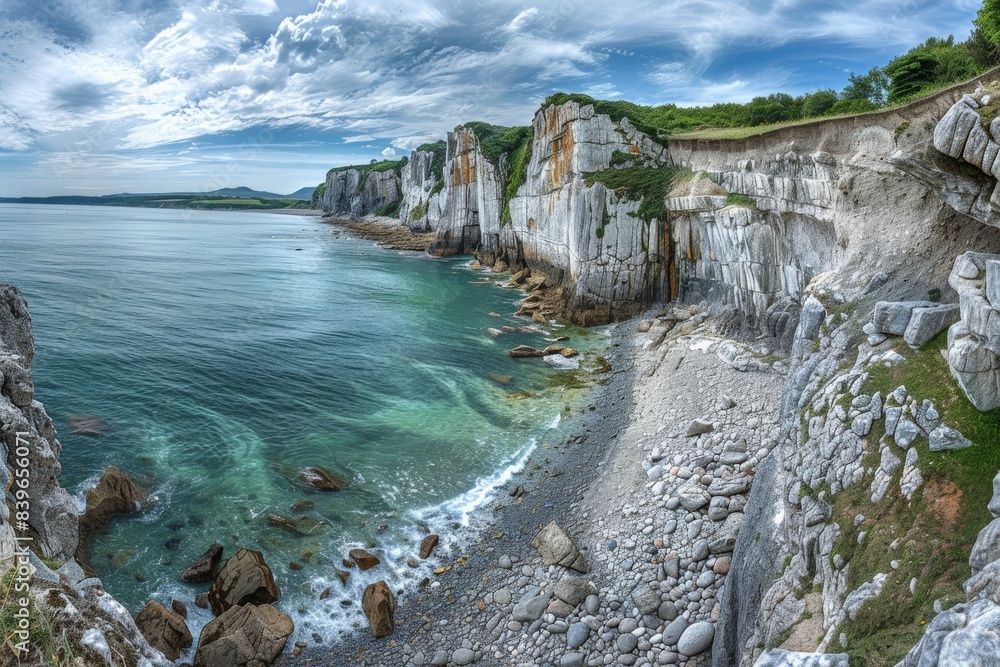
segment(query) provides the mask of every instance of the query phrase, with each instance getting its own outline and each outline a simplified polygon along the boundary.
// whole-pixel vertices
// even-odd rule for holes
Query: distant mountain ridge
[[[291,199],[310,200],[315,187],[304,187],[290,194],[280,194],[264,191],[255,190],[245,186],[225,188],[204,192],[174,192],[152,193],[120,193],[108,195],[102,197],[116,198],[141,196],[145,197],[154,196],[200,196],[215,197],[219,196],[273,199]]]

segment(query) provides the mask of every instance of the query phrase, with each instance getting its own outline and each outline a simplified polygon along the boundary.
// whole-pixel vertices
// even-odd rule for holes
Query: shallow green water
[[[442,550],[457,549],[457,527],[534,444],[561,437],[566,397],[561,389],[547,389],[553,371],[539,360],[510,360],[505,350],[520,343],[545,346],[540,333],[512,333],[493,339],[486,328],[528,323],[512,316],[519,293],[497,288],[487,274],[467,270],[467,259],[444,260],[373,248],[370,242],[340,239],[315,219],[259,213],[210,213],[143,209],[0,205],[0,281],[18,284],[29,300],[38,350],[33,370],[37,398],[45,403],[61,434],[64,487],[80,493],[112,462],[134,476],[158,498],[155,507],[141,516],[119,520],[95,539],[92,560],[110,590],[135,613],[151,597],[166,603],[174,596],[188,604],[195,628],[210,618],[191,604],[194,594],[208,587],[182,584],[176,576],[214,541],[224,545],[229,556],[240,546],[262,550],[284,594],[280,607],[296,620],[299,636],[330,636],[359,618],[357,606],[341,607],[342,599],[359,600],[364,585],[383,577],[401,587],[426,575],[428,566],[413,571],[404,564],[420,538],[419,521],[444,537]],[[385,565],[363,574],[353,571],[346,591],[333,572],[350,547],[374,545]],[[296,471],[314,464],[353,479],[350,489],[330,495],[298,485]],[[70,415],[92,415],[108,423],[107,433],[96,437],[72,434]],[[305,520],[313,532],[303,535],[268,525],[268,513]],[[584,350],[599,344],[599,336],[577,336],[569,344]],[[513,392],[541,392],[533,399],[515,400]],[[334,594],[320,603],[318,595],[329,586]],[[315,503],[311,508],[292,510],[300,500]],[[491,374],[513,376],[502,385]]]

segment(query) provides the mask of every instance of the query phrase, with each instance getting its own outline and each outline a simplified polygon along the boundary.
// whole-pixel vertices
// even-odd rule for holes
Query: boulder
[[[1000,356],[987,349],[981,339],[970,334],[962,321],[952,326],[949,330],[948,357],[950,369],[969,399],[978,410],[985,411],[1000,407]]]
[[[362,608],[369,621],[373,635],[377,638],[389,636],[394,631],[394,623],[393,616],[395,608],[395,600],[391,591],[385,581],[379,581],[367,586],[362,596]]]
[[[559,525],[553,520],[542,529],[530,544],[539,551],[545,564],[550,565],[557,564],[584,573],[588,572],[589,568],[584,557],[579,551],[573,541]]]
[[[937,451],[953,449],[960,449],[972,446],[973,443],[955,429],[945,425],[941,425],[929,432],[929,445],[930,451]]]
[[[185,582],[190,583],[198,583],[207,582],[212,580],[214,571],[220,560],[224,550],[222,546],[218,544],[214,544],[209,547],[207,551],[199,557],[195,563],[190,566],[180,574],[180,579]]]
[[[940,304],[933,307],[921,307],[913,309],[909,322],[903,334],[904,341],[914,348],[919,347],[959,320],[960,314],[960,308],[958,304]]]
[[[209,600],[213,613],[218,616],[232,607],[239,605],[263,605],[280,600],[281,593],[273,578],[272,572],[265,562],[261,552],[241,548],[235,555],[228,559],[213,583],[209,593]]]
[[[688,656],[694,656],[699,654],[707,649],[711,646],[715,632],[715,627],[713,623],[706,621],[701,621],[691,625],[686,628],[678,641],[677,646],[679,652]]]
[[[266,667],[272,664],[284,648],[288,638],[294,630],[294,623],[289,617],[268,604],[258,605],[249,604],[233,606],[205,626],[200,636],[194,660],[194,667]]]
[[[193,638],[187,626],[183,616],[168,609],[154,600],[150,600],[139,613],[135,620],[136,625],[143,636],[149,644],[161,652],[170,660],[175,661],[180,657],[181,651],[190,647],[193,642]]]
[[[509,356],[513,358],[520,358],[541,357],[545,356],[545,351],[526,345],[520,345],[508,351]]]
[[[990,600],[981,599],[957,605],[939,614],[927,625],[923,638],[907,655],[901,663],[901,667],[916,667],[924,665],[953,666],[994,665],[1000,652],[1000,608]]]
[[[589,580],[583,577],[569,576],[565,576],[558,581],[554,589],[554,593],[557,598],[574,607],[580,604],[586,599],[588,595],[596,593],[597,589]]]
[[[872,322],[878,332],[895,335],[903,335],[908,328],[914,308],[934,308],[940,305],[930,301],[911,301],[895,302],[881,301],[876,304]]]
[[[360,570],[364,571],[372,568],[380,564],[380,560],[374,555],[363,549],[351,549],[348,556],[356,563]]]
[[[677,490],[676,494],[682,506],[686,509],[693,512],[698,510],[709,504],[711,500],[711,495],[705,488],[697,484],[688,483],[682,486]]]
[[[319,467],[309,467],[302,470],[298,473],[298,477],[303,483],[323,491],[339,491],[346,485],[345,480],[336,478],[324,469]]]
[[[93,532],[102,529],[112,516],[138,511],[146,501],[146,496],[126,473],[114,466],[109,465],[105,469],[97,485],[86,493],[86,509],[79,519],[79,543],[76,554],[77,561],[82,565],[89,576],[97,575],[87,564],[87,554],[89,550],[90,537]]]
[[[714,426],[711,421],[702,419],[694,419],[690,425],[685,434],[686,437],[691,437],[696,436],[710,432],[714,430]]]
[[[710,553],[728,553],[733,551],[740,528],[741,529],[744,518],[744,513],[735,513],[729,515],[723,524],[722,524],[708,543]]]
[[[439,542],[439,536],[435,534],[431,534],[426,536],[422,541],[420,546],[419,555],[420,559],[427,559],[431,554],[433,550]]]

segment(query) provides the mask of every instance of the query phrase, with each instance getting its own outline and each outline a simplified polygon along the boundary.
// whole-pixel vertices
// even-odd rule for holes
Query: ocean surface
[[[60,432],[63,486],[80,496],[110,463],[127,471],[157,499],[145,513],[116,520],[94,540],[91,561],[110,591],[135,614],[151,597],[167,605],[173,597],[187,603],[194,632],[212,617],[192,602],[208,585],[185,585],[176,576],[215,541],[230,555],[241,546],[262,551],[284,595],[278,606],[297,622],[296,638],[332,637],[362,620],[359,603],[364,586],[383,577],[395,588],[413,590],[434,565],[408,566],[426,530],[442,534],[441,560],[460,556],[462,530],[472,512],[536,447],[565,437],[570,375],[537,359],[511,360],[505,350],[522,343],[544,347],[543,332],[518,332],[492,338],[486,328],[531,324],[512,316],[521,293],[496,286],[499,276],[467,269],[469,258],[444,259],[375,248],[370,242],[345,238],[315,218],[273,214],[100,207],[0,205],[0,281],[16,284],[29,299],[37,351],[32,373],[37,393]],[[297,482],[298,470],[315,465],[350,480],[350,487],[337,493],[317,492]],[[346,588],[335,575],[342,558],[354,547],[371,548],[384,563],[364,574],[353,568]],[[76,434],[71,427],[75,416],[95,417],[107,425],[99,436]],[[573,348],[597,350],[603,337],[565,328]],[[296,520],[297,531],[268,524],[270,513]]]

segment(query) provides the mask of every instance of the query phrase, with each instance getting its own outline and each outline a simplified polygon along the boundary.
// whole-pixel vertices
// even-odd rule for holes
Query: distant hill
[[[311,202],[312,195],[315,189],[315,186],[311,187],[304,187],[290,194],[286,195],[286,198],[307,200]]]
[[[291,194],[286,195],[257,190],[244,186],[225,188],[204,192],[177,192],[155,193],[121,193],[103,196],[111,198],[132,197],[151,197],[174,196],[190,197],[194,196],[215,197],[234,197],[264,199],[293,199],[310,200],[315,187],[304,187]]]

